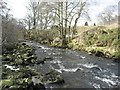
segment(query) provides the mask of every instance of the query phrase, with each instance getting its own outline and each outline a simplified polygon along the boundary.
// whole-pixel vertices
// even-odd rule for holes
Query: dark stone
[[[35,62],[37,63],[35,64],[44,64],[45,62],[45,60],[40,60],[42,61],[39,60]]]
[[[114,58],[114,62],[120,63],[120,57],[114,57],[113,60]]]
[[[103,52],[99,51],[98,50],[95,54],[95,56],[101,57],[105,56]]]
[[[3,56],[2,61],[10,61],[12,59],[4,57]]]
[[[33,55],[32,51],[31,53],[30,51],[27,56],[28,56],[28,57]]]
[[[44,58],[44,62],[46,60],[51,60],[53,58],[49,56],[48,56]]]
[[[33,85],[33,82],[32,84],[28,86],[28,90],[45,90],[45,86],[44,85],[39,83],[40,84]]]
[[[26,43],[22,43],[22,45],[28,45]]]

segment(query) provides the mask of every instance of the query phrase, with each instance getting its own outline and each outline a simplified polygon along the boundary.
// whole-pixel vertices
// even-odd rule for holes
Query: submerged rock
[[[38,75],[40,76],[36,75],[38,76],[32,76],[32,81],[34,85],[41,84],[42,84],[42,80],[43,76]]]
[[[48,56],[43,59],[45,60],[49,60],[53,58],[49,56]]]

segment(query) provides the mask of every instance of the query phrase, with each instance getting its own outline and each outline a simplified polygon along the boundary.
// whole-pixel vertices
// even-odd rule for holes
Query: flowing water
[[[38,71],[42,73],[45,73],[51,70],[56,70],[60,72],[65,81],[65,83],[63,84],[56,84],[46,85],[46,87],[51,88],[93,88],[97,89],[104,88],[118,88],[120,84],[120,80],[119,82],[120,77],[118,77],[118,63],[115,63],[111,61],[113,60],[103,58],[90,55],[87,54],[87,53],[74,50],[69,50],[56,48],[42,45],[39,44],[34,42],[23,42],[29,45],[35,46],[36,50],[35,52],[38,58],[38,60],[42,60],[47,57],[49,57],[45,62],[44,64],[40,64],[29,67],[35,69]]]

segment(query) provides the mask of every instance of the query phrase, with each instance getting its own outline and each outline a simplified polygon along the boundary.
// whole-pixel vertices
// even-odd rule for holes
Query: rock
[[[9,54],[5,55],[3,55],[2,60],[3,61],[13,61],[13,56]]]
[[[46,60],[49,60],[53,58],[49,56],[48,56],[44,58],[44,62]]]
[[[21,85],[13,85],[9,87],[9,90],[18,89],[22,88],[19,86]]]
[[[33,90],[46,90],[44,85],[42,84],[38,84],[34,86],[33,85]]]
[[[13,85],[14,84],[14,80],[12,79],[3,79],[5,80],[1,80],[0,85],[1,86],[3,87],[1,88],[7,88]]]
[[[2,61],[10,61],[10,58],[4,57],[3,56]]]
[[[58,71],[54,70],[51,71],[45,74],[42,80],[42,82],[49,84],[50,83],[64,83],[64,79],[63,79]]]
[[[40,46],[38,46],[38,48],[43,48]]]
[[[38,84],[42,84],[42,81],[41,81],[43,77],[44,76],[39,76],[41,75],[37,76],[39,75],[35,76],[32,76],[32,81],[34,86]]]
[[[98,50],[95,54],[95,56],[101,57],[105,56],[103,52],[99,51]]]
[[[55,38],[52,43],[54,47],[55,46],[60,46],[62,42],[63,41],[59,38]]]
[[[90,52],[87,53],[90,55],[92,55],[92,53]]]
[[[19,73],[18,74],[18,78],[27,78],[31,77],[35,75],[39,75],[39,73],[35,72],[37,71],[26,69],[21,69]]]
[[[114,58],[114,62],[120,63],[120,57],[114,57],[113,60]]]
[[[27,55],[28,57],[33,55],[32,51],[31,53],[30,51]]]
[[[22,43],[22,45],[28,45],[26,43]]]
[[[17,60],[16,58],[15,63],[17,65],[22,65],[23,64],[23,60],[19,59]]]
[[[37,59],[36,64],[44,64],[45,62],[45,60],[40,60],[42,61],[38,60]]]

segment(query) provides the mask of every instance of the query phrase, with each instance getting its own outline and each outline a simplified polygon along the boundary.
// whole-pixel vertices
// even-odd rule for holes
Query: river
[[[52,47],[39,44],[35,42],[23,42],[26,43],[28,45],[34,46],[36,49],[35,54],[36,52],[37,58],[38,60],[42,60],[46,58],[48,58],[47,59],[44,64],[37,64],[33,66],[30,66],[30,68],[34,69],[40,72],[41,73],[45,73],[49,71],[54,69],[60,72],[65,81],[65,83],[61,84],[50,84],[45,86],[48,88],[93,88],[101,90],[99,89],[103,88],[118,88],[120,84],[119,80],[120,78],[119,76],[118,78],[118,63],[113,62],[111,59],[108,59],[94,56],[90,55],[87,54],[87,53],[75,50],[69,50],[57,48]]]

